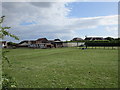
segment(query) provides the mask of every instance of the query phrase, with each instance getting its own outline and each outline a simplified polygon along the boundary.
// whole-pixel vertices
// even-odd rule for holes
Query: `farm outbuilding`
[[[21,41],[18,45],[18,47],[28,47],[29,43],[29,41],[27,40],[23,41]]]
[[[40,38],[36,40],[26,40],[19,43],[19,46],[23,47],[27,46],[25,47],[34,48],[55,48],[68,47],[77,47],[84,44],[84,42],[69,42],[61,41],[60,39],[48,40],[45,38]],[[78,38],[75,40],[83,40],[79,38]]]
[[[53,48],[54,46],[54,41],[52,40],[48,40],[45,38],[40,38],[34,41],[29,41],[29,46],[27,47],[34,48]]]

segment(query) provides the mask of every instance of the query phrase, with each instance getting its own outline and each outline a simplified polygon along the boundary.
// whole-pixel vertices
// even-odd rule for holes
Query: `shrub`
[[[17,84],[13,78],[7,74],[3,74],[2,77],[2,89],[5,90],[7,88],[13,88],[17,87]]]

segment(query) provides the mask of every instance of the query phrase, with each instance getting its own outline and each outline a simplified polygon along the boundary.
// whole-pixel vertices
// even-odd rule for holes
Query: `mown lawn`
[[[117,88],[118,86],[118,50],[91,49],[83,50],[76,48],[59,48],[55,49],[7,49],[11,52],[8,52],[7,57],[8,55],[12,67],[8,67],[8,63],[4,63],[5,65],[3,66],[5,66],[3,70],[11,76],[17,81],[18,85],[18,87],[23,88],[67,88],[65,87],[72,88]]]

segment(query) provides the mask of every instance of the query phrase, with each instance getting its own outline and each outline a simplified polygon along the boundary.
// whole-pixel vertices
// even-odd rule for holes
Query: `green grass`
[[[6,64],[3,66],[5,66],[3,70],[11,76],[17,81],[18,85],[18,87],[23,88],[67,88],[65,87],[72,88],[117,88],[118,86],[118,50],[91,49],[83,50],[76,48],[57,48],[55,49],[7,49],[10,51],[7,55],[9,58],[10,62],[12,65],[12,67],[8,67],[7,63],[3,63]]]

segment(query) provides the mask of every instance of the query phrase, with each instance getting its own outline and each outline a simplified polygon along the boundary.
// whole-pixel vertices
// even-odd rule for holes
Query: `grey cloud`
[[[107,25],[109,25],[109,22],[111,26],[116,20],[114,20],[114,16],[112,17],[106,18],[108,17],[101,17],[93,18],[95,17],[87,18],[68,18],[62,13],[68,13],[68,11],[66,10],[70,10],[65,8],[67,7],[64,7],[65,3],[47,3],[42,2],[38,3],[23,2],[17,3],[19,2],[14,3],[16,2],[11,3],[7,2],[8,3],[3,3],[3,14],[6,15],[5,21],[5,25],[10,26],[13,28],[9,31],[12,33],[20,37],[21,40],[34,39],[40,38],[41,37],[45,37],[49,39],[59,38],[64,40],[68,40],[74,38],[72,37],[76,37],[76,30],[79,30],[91,28],[95,28],[98,26],[106,24],[105,22],[109,19],[110,19],[110,21],[107,22]],[[31,21],[35,21],[36,24],[32,25],[20,25],[21,23],[28,22],[33,22]],[[51,7],[52,4],[53,4],[54,7]],[[111,23],[111,19],[113,22]],[[62,14],[64,15],[61,15]]]
[[[0,1],[0,16],[2,16],[2,3]]]
[[[52,3],[53,2],[30,2],[30,4],[31,4],[38,7],[47,8],[51,7]]]

